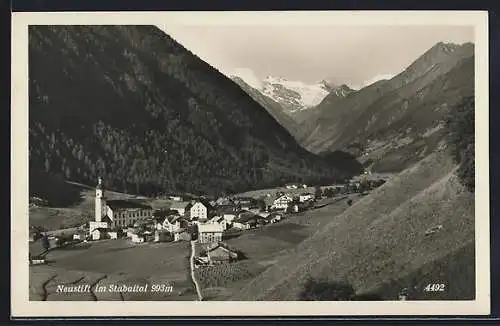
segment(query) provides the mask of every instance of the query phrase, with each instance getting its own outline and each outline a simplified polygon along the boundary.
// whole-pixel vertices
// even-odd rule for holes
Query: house
[[[216,223],[218,224],[202,224],[198,225],[198,241],[201,243],[207,243],[223,241],[222,240],[223,227],[220,224]]]
[[[300,202],[304,202],[309,201],[314,199],[314,195],[309,193],[303,193],[299,195],[299,200]]]
[[[233,206],[234,204],[234,203],[230,198],[226,197],[219,197],[215,202],[215,206],[221,207],[224,206]]]
[[[256,226],[258,218],[260,218],[258,216],[250,212],[242,212],[236,220],[234,220],[232,225],[233,227],[238,229],[247,230]]]
[[[44,258],[42,257],[37,256],[35,257],[30,257],[29,259],[29,263],[32,265],[36,265],[45,264],[46,262]]]
[[[273,201],[273,205],[272,208],[280,209],[284,209],[286,210],[291,202],[293,201],[293,199],[290,195],[286,194],[285,194],[281,196],[280,196]]]
[[[234,228],[242,230],[247,230],[251,228],[251,227],[250,223],[245,221],[245,222],[236,221],[232,223],[233,228]]]
[[[232,213],[226,213],[224,214],[223,215],[223,219],[227,222],[225,223],[229,223],[229,224],[233,222],[236,217],[236,214]]]
[[[226,230],[228,226],[228,222],[225,220],[223,216],[214,216],[213,218],[209,220],[209,223],[213,224],[217,224],[221,225],[223,230],[225,231]]]
[[[280,214],[271,214],[266,218],[268,219],[270,223],[275,223],[281,221],[282,218]]]
[[[179,202],[175,202],[171,204],[170,210],[178,211],[176,212],[181,216],[186,216],[186,215],[189,211],[192,205],[191,202],[183,201]]]
[[[204,256],[197,256],[199,257],[194,257],[194,268],[198,268],[200,266],[204,266],[209,265],[209,262],[208,257]]]
[[[73,240],[83,240],[85,239],[87,235],[86,233],[82,231],[79,231],[73,234]]]
[[[171,215],[166,217],[165,218],[160,228],[156,228],[160,230],[165,230],[170,232],[172,233],[176,231],[177,230],[181,229],[181,225],[180,216]]]
[[[183,199],[181,196],[169,196],[169,199],[173,201],[181,202]]]
[[[209,248],[206,252],[209,263],[212,264],[228,263],[234,261],[238,259],[238,253],[235,252],[225,247],[218,243],[218,244]]]
[[[179,229],[173,233],[174,237],[174,241],[190,241],[191,239],[191,234],[185,229]]]
[[[284,188],[289,189],[298,189],[298,186],[295,184],[288,184],[284,186],[286,187]]]
[[[107,233],[107,228],[97,228],[93,230],[92,229],[91,236],[92,240],[98,240],[103,239],[106,237]]]
[[[135,233],[131,235],[131,238],[132,242],[137,243],[141,243],[145,242],[145,239],[143,234],[141,233]]]
[[[137,233],[138,231],[138,229],[136,228],[131,227],[131,228],[126,229],[126,236],[128,237],[132,237],[132,235]]]
[[[208,210],[210,206],[208,203],[200,201],[195,201],[190,208],[189,212],[189,216],[190,220],[199,220],[208,219]]]

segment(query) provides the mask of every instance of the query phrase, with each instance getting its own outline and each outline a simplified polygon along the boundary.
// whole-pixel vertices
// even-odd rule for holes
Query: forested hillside
[[[325,179],[345,178],[342,166],[334,166],[301,148],[292,137],[268,113],[233,82],[191,53],[162,31],[153,26],[29,26],[29,52],[30,136],[29,141],[30,171],[44,171],[64,175],[67,179],[94,184],[98,175],[103,177],[107,187],[120,191],[153,194],[168,191],[187,191],[199,193],[228,192],[251,188],[262,187],[293,180],[309,182]]]

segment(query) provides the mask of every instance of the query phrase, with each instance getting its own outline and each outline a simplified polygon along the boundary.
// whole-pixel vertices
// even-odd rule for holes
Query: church
[[[111,229],[124,228],[128,226],[131,226],[153,216],[153,211],[152,207],[138,202],[125,200],[107,200],[105,196],[105,190],[101,178],[99,177],[95,192],[95,221],[91,221],[89,224],[89,230],[93,238],[98,239],[103,237],[97,235],[97,231],[102,232],[110,231]]]

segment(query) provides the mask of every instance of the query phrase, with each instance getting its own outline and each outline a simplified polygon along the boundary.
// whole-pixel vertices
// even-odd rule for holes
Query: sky
[[[259,80],[269,75],[308,83],[312,83],[325,79],[339,85],[346,84],[354,88],[359,88],[377,80],[390,78],[402,71],[427,50],[440,41],[460,44],[474,41],[474,27],[457,25],[443,26],[358,26],[285,26],[205,25],[167,25],[159,27],[185,47],[223,73],[230,74],[239,69],[251,70]]]

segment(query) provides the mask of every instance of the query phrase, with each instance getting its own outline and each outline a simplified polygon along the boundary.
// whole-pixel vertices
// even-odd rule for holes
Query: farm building
[[[189,211],[192,205],[191,202],[186,201],[182,201],[180,202],[175,202],[171,204],[170,210],[172,210],[177,211],[180,216],[186,216],[186,215]]]
[[[228,263],[234,261],[238,259],[238,254],[235,252],[225,247],[220,244],[218,244],[209,248],[208,248],[206,252],[209,264],[213,264]]]
[[[169,196],[169,199],[173,201],[181,202],[183,199],[181,196]]]
[[[198,225],[198,241],[201,243],[207,243],[223,241],[222,240],[223,227],[220,224],[216,223],[218,224],[202,224]]]
[[[257,226],[257,221],[260,217],[251,212],[242,212],[244,213],[240,213],[238,218],[237,219],[233,221],[233,227],[239,229],[246,230]]]

